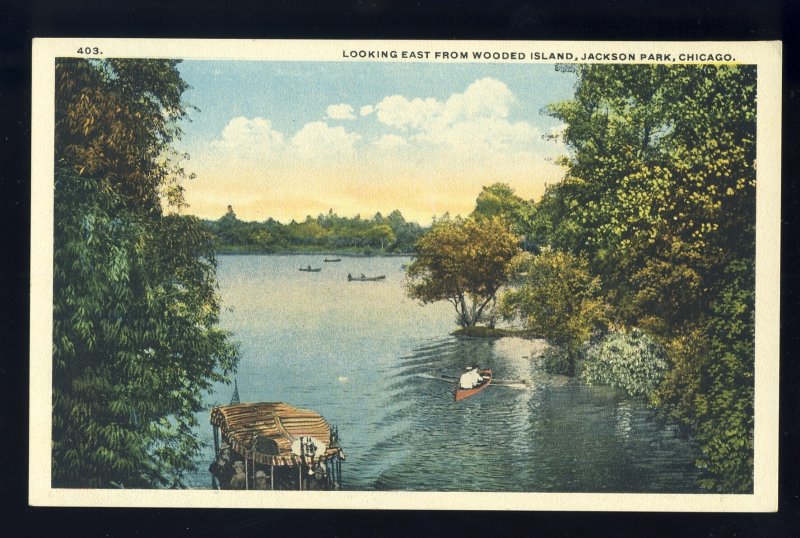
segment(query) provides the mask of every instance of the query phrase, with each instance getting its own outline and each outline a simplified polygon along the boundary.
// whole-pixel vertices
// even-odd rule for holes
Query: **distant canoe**
[[[307,267],[309,268],[299,268],[299,271],[308,272],[320,272],[321,270],[321,268],[313,268]]]
[[[383,280],[387,277],[384,275],[373,277],[367,277],[363,276],[359,277],[353,277],[350,275],[348,275],[348,281],[378,281]]]
[[[341,258],[327,259],[327,258],[322,261],[327,262],[340,262],[341,260]]]

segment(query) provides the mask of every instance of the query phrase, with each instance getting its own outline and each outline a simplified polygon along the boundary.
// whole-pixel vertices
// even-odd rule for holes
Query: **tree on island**
[[[528,205],[523,199],[518,196],[508,184],[498,182],[488,186],[484,186],[476,200],[476,206],[471,216],[476,217],[488,217],[499,216],[504,218],[511,224],[513,231],[519,234],[524,233],[524,218]]]
[[[505,183],[498,182],[483,187],[476,200],[476,206],[470,217],[483,218],[494,216],[503,217],[510,225],[513,232],[522,238],[522,246],[524,250],[531,251],[536,249],[536,244],[530,241],[531,224],[530,219],[533,203],[523,199],[516,194],[512,187]]]
[[[452,303],[457,313],[457,323],[462,327],[473,327],[483,320],[488,307],[495,302],[497,292],[508,280],[508,264],[520,251],[519,240],[504,219],[496,216],[488,218],[443,218],[434,222],[430,230],[418,240],[416,257],[407,270],[408,281],[407,290],[409,296],[425,304],[445,300]]]
[[[186,177],[170,144],[181,133],[176,122],[185,114],[181,96],[186,87],[173,60],[101,60],[57,59],[55,67],[55,144],[52,483],[53,487],[127,487],[180,486],[183,473],[195,469],[202,442],[195,435],[196,413],[203,411],[203,397],[215,383],[227,381],[237,362],[237,349],[218,325],[220,302],[217,290],[213,239],[197,218],[163,213],[162,198],[173,208],[182,206],[181,177]]]

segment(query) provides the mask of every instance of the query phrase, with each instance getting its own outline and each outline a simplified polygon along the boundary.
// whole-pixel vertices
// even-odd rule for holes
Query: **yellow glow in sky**
[[[407,219],[426,224],[442,213],[469,215],[483,186],[498,182],[508,183],[523,199],[539,198],[546,186],[562,179],[564,171],[553,160],[566,152],[563,144],[544,137],[558,131],[558,126],[545,133],[531,118],[518,118],[512,113],[520,100],[501,79],[486,77],[476,79],[445,98],[386,95],[371,105],[357,106],[346,103],[331,103],[319,118],[281,128],[265,117],[234,116],[207,142],[194,146],[187,167],[198,177],[185,185],[189,213],[212,219],[220,218],[230,204],[241,220],[262,221],[270,217],[286,222],[333,211],[344,216],[386,214],[398,208]]]

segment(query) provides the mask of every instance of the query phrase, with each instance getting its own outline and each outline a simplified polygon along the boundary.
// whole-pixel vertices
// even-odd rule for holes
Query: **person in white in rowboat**
[[[465,389],[473,388],[483,383],[484,379],[482,375],[478,372],[478,367],[474,366],[467,366],[464,373],[460,376],[459,383],[460,388]]]

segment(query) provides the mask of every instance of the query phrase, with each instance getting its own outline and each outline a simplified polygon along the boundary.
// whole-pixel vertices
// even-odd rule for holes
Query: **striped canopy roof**
[[[325,460],[335,455],[341,455],[340,447],[331,447],[331,438],[330,429],[323,417],[314,411],[298,408],[285,403],[275,403],[244,403],[213,408],[211,414],[211,424],[220,428],[223,438],[227,440],[233,450],[247,458],[266,465],[287,466],[300,465],[302,458],[292,452],[292,444],[301,437],[310,436],[325,444],[326,448],[324,453],[315,455],[314,461]],[[266,438],[273,442],[277,449],[277,454],[266,454],[252,449],[256,438]]]

